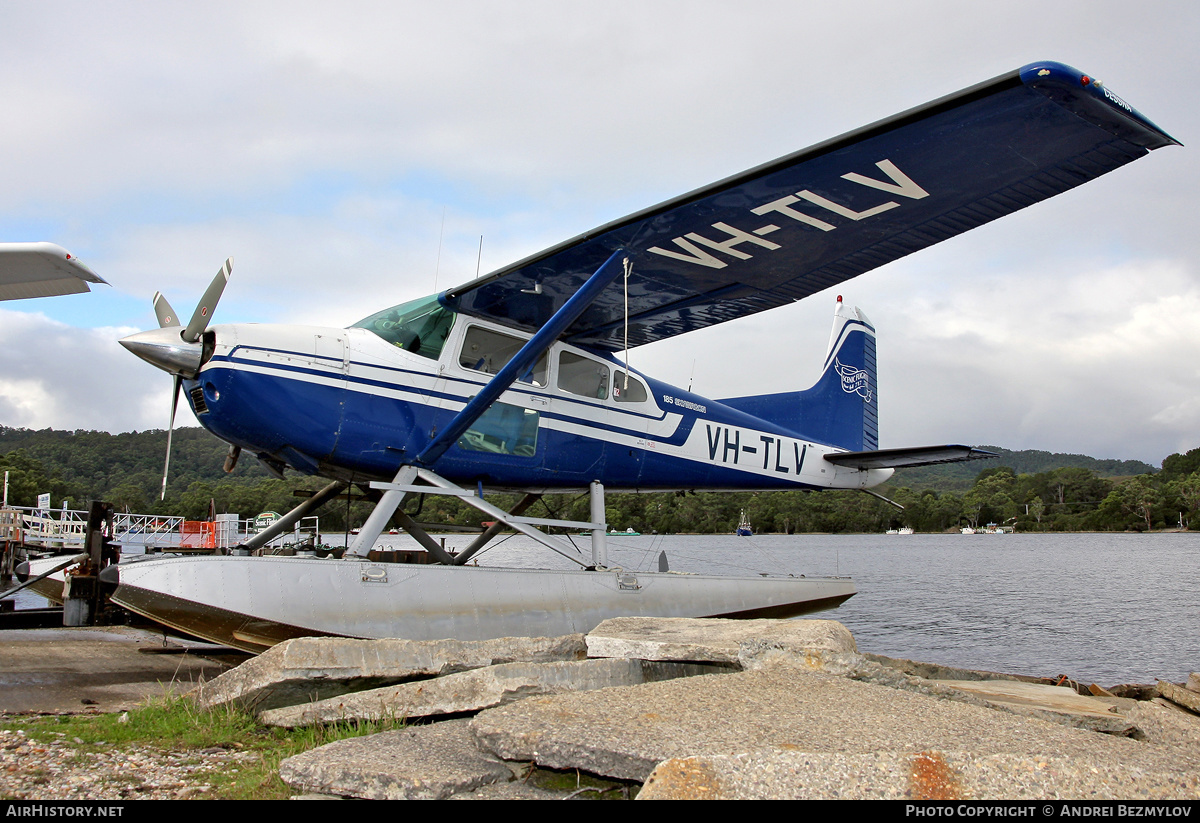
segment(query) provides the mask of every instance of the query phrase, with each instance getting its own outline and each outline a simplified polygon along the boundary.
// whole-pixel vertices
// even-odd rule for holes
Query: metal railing
[[[237,514],[217,515],[214,521],[192,521],[176,516],[116,513],[113,520],[113,541],[121,545],[124,553],[188,550],[202,551],[233,547],[243,542],[257,531],[254,518],[240,520]],[[0,510],[0,541],[61,551],[81,549],[84,544],[88,512],[68,509],[59,511],[26,507],[11,506]],[[293,530],[277,537],[264,547],[274,550],[320,542],[319,517],[311,516],[300,520]]]
[[[292,531],[284,533],[274,538],[262,547],[265,553],[286,548],[301,547],[310,544],[321,544],[319,524],[319,516],[313,515],[299,519]],[[229,545],[234,545],[238,542],[242,542],[260,530],[261,523],[256,523],[257,518],[237,520],[239,536],[239,540]]]
[[[120,513],[115,513],[113,523],[114,541],[119,543],[125,548],[142,547],[144,551],[149,552],[164,548],[174,548],[180,545],[180,530],[185,521],[182,517]]]
[[[53,549],[65,550],[82,548],[86,530],[88,513],[84,511],[66,510],[59,512],[31,507],[10,507],[0,510],[0,539]]]

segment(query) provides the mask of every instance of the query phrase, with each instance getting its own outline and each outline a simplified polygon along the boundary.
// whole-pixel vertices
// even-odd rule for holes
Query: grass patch
[[[524,780],[527,784],[546,791],[570,794],[579,799],[624,800],[632,799],[640,789],[640,784],[601,777],[576,770],[567,771],[536,767],[531,770]]]
[[[285,799],[295,792],[278,778],[278,765],[283,759],[337,740],[367,735],[404,727],[404,721],[354,722],[289,730],[266,727],[258,724],[251,713],[235,708],[200,709],[189,697],[169,695],[123,714],[81,715],[11,719],[0,722],[0,729],[22,730],[27,738],[44,743],[66,743],[86,753],[140,745],[170,752],[194,752],[196,761],[203,764],[217,750],[249,752],[255,755],[233,763],[223,762],[196,775],[197,782],[209,783],[214,789],[204,796],[216,799]]]

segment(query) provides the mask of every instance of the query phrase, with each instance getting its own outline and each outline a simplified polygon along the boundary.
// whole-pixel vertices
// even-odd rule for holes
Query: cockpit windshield
[[[434,295],[405,303],[372,315],[352,325],[351,328],[361,328],[369,330],[388,342],[414,354],[434,359],[440,356],[455,317],[454,312],[442,306]]]

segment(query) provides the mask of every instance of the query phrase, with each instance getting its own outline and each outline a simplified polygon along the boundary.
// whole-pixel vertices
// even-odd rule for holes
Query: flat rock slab
[[[304,792],[370,799],[442,799],[493,783],[511,780],[514,775],[506,763],[479,751],[465,720],[455,720],[425,726],[338,741],[283,760],[280,765],[280,777],[292,787]]]
[[[265,725],[291,728],[301,726],[350,720],[383,720],[475,712],[531,696],[623,686],[711,672],[711,667],[689,664],[618,659],[596,659],[545,663],[510,663],[349,694],[312,703],[263,711],[258,718]]]
[[[301,638],[285,641],[198,688],[196,698],[204,709],[236,703],[256,712],[299,704],[419,678],[436,676],[515,661],[544,662],[584,659],[586,652],[582,634],[551,638],[504,638],[480,641],[419,641],[398,639],[362,640],[343,638]]]
[[[482,744],[504,759],[532,761],[549,768],[582,770],[619,779],[644,781],[660,761],[681,757],[740,754],[767,749],[824,754],[872,754],[876,752],[967,751],[977,754],[1057,755],[1077,758],[1105,772],[1115,768],[1139,768],[1149,773],[1175,773],[1200,766],[1200,760],[1189,751],[1096,733],[933,696],[876,685],[783,665],[776,665],[753,671],[681,679],[626,688],[532,698],[483,712],[470,722]]]
[[[856,754],[805,753],[777,751],[672,759],[658,765],[638,795],[639,800],[672,799],[805,799],[978,800],[1139,800],[1194,799],[1200,790],[1196,774],[1149,773],[1138,769],[1097,770],[1092,763],[1060,756],[1034,757],[1022,754],[981,755],[935,751]]]
[[[1072,688],[1016,681],[992,680],[938,680],[937,684],[972,694],[991,704],[1021,713],[1060,715],[1065,720],[1072,720],[1086,728],[1111,734],[1129,734],[1135,726],[1127,717],[1112,712],[1113,701],[1078,694]]]
[[[1200,713],[1200,694],[1190,688],[1183,688],[1166,681],[1159,681],[1156,686],[1160,694],[1170,701],[1195,713]]]
[[[1028,682],[1034,682],[1036,678],[1017,676],[981,670],[975,670],[952,667],[900,658],[895,658],[864,652],[863,657],[866,661],[873,662],[905,674],[928,680],[998,680]]]
[[[758,620],[623,617],[606,620],[587,634],[588,657],[632,658],[736,664],[745,666],[747,657],[760,657],[781,651],[814,668],[820,668],[826,659],[858,654],[852,634],[840,622],[828,620]]]

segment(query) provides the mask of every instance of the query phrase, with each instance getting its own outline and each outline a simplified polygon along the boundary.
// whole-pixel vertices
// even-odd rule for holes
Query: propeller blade
[[[160,500],[165,500],[165,493],[167,484],[173,432],[173,424],[177,409],[178,401],[183,378],[175,374],[173,382],[173,393],[166,451]]]
[[[229,257],[225,262],[203,295],[195,311],[181,336],[187,343],[196,342],[207,327],[212,315],[229,278],[233,263],[233,258]]]
[[[181,325],[179,321],[178,316],[165,297],[161,292],[156,291],[153,297],[153,304],[155,313],[161,328],[170,327],[177,327]]]

